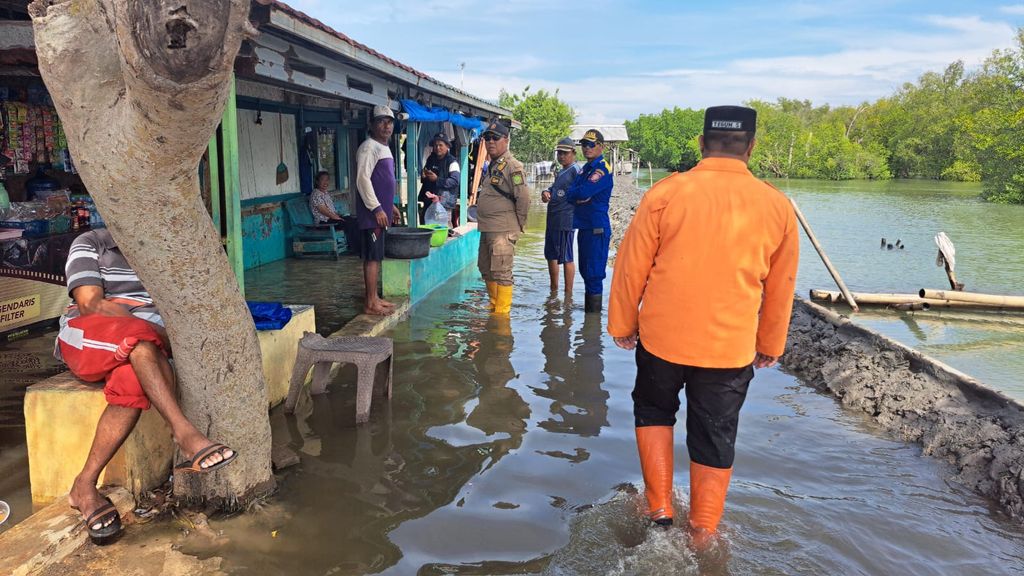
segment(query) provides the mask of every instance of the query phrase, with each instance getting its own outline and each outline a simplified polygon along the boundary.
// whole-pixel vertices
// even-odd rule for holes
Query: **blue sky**
[[[292,0],[288,3],[376,50],[453,85],[493,101],[501,88],[517,93],[527,86],[555,90],[575,109],[579,123],[616,123],[671,106],[696,107],[782,97],[809,99],[816,103],[849,104],[886,96],[927,70],[941,70],[954,60],[963,60],[970,70],[996,49],[1013,48],[1017,28],[1024,25],[1024,3],[985,1],[856,0],[759,2],[749,1],[630,1],[554,2],[550,0],[510,0],[487,3],[470,0],[368,1]]]

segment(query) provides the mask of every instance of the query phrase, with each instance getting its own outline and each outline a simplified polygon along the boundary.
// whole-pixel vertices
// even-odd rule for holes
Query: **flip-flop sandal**
[[[89,536],[95,543],[100,544],[121,532],[123,527],[121,521],[119,513],[109,497],[104,497],[106,503],[92,513],[84,522]],[[101,524],[101,528],[97,529],[92,528],[96,524]],[[103,526],[108,520],[111,522],[107,525]]]
[[[218,443],[214,443],[202,449],[195,454],[192,459],[176,464],[173,470],[182,472],[205,473],[219,469],[233,461],[237,457],[238,452],[223,444]],[[232,450],[233,454],[216,463],[204,468],[201,465],[202,461],[215,453],[223,451],[224,450]]]

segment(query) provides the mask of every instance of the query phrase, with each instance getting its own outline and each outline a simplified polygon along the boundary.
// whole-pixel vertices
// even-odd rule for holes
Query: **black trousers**
[[[689,457],[693,462],[714,468],[729,468],[733,465],[740,410],[745,400],[749,384],[754,374],[753,365],[737,368],[705,368],[671,363],[655,356],[638,343],[636,351],[637,376],[633,393],[635,426],[674,426],[680,405],[679,392],[685,389],[687,404],[686,426]]]

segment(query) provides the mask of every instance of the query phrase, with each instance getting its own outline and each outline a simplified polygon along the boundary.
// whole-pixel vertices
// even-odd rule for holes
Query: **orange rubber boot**
[[[643,426],[636,428],[637,444],[645,486],[645,494],[648,506],[647,513],[651,520],[660,525],[671,525],[673,517],[672,501],[673,489],[673,426]]]
[[[732,468],[722,469],[702,465],[690,461],[690,506],[689,517],[690,531],[694,548],[698,550],[707,549],[713,541],[724,510],[725,501],[731,477]]]

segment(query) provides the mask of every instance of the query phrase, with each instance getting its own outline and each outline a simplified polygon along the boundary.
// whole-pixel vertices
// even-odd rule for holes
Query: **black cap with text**
[[[710,130],[725,131],[738,131],[755,133],[757,114],[755,109],[739,106],[715,106],[705,109],[704,128],[705,133]]]

